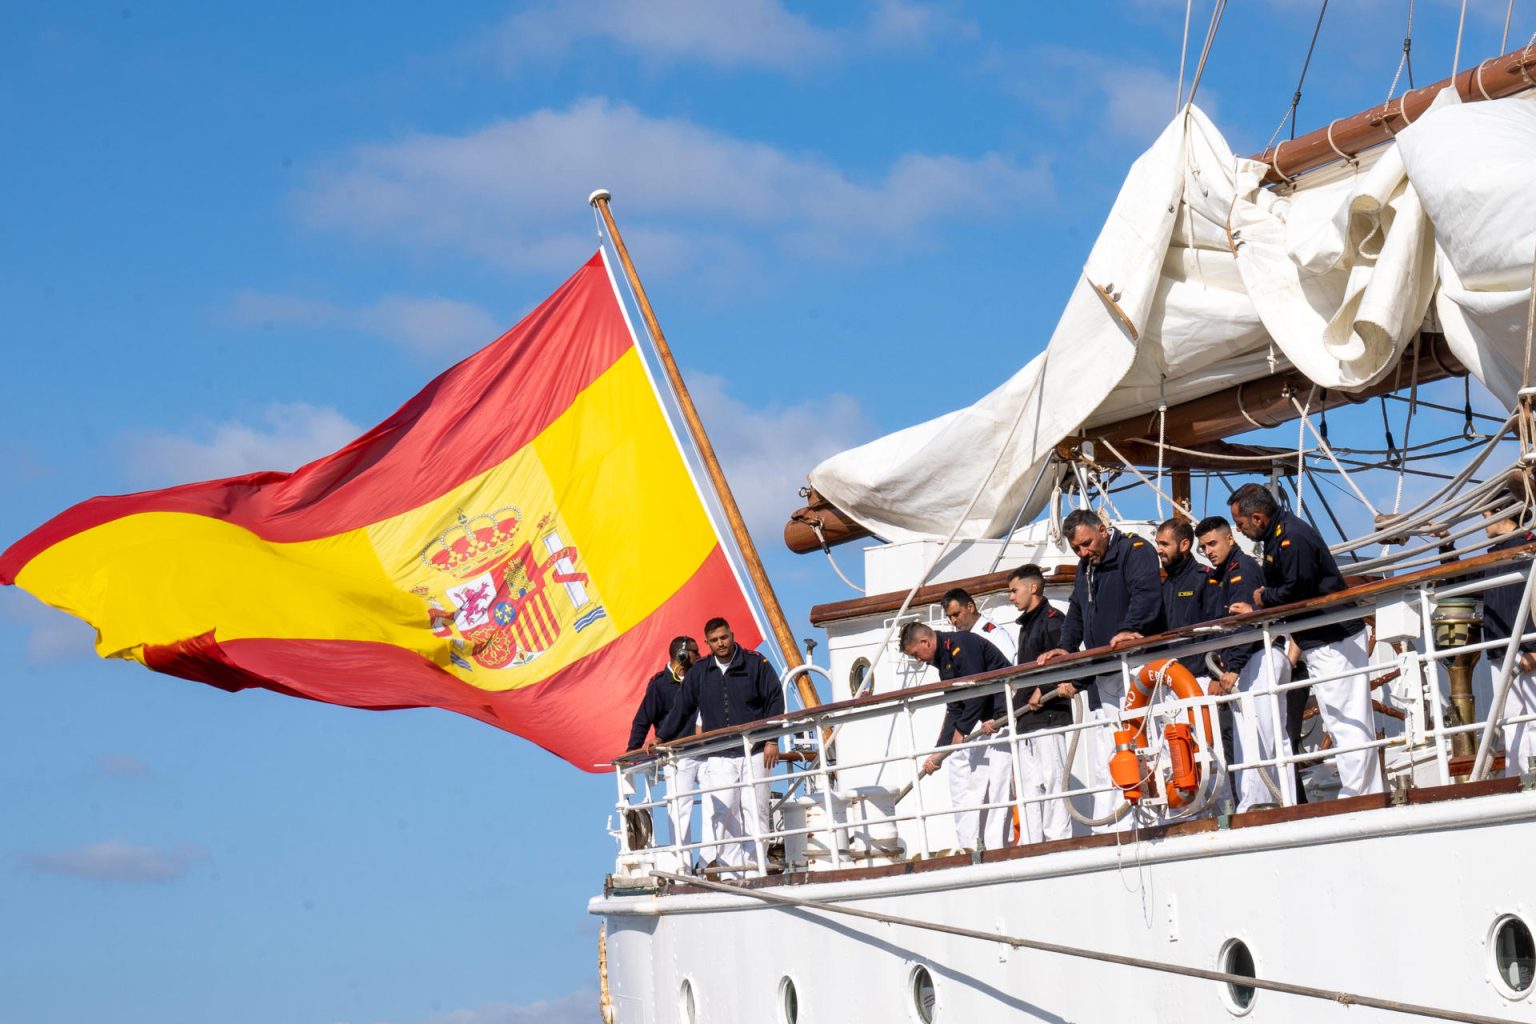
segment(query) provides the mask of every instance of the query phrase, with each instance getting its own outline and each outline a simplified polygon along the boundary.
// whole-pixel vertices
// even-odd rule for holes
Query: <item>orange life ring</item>
[[[1169,750],[1171,770],[1166,792],[1169,807],[1175,809],[1186,806],[1194,800],[1199,790],[1201,771],[1196,755],[1200,748],[1195,732],[1202,731],[1207,748],[1214,743],[1209,707],[1188,708],[1189,723],[1168,725],[1162,733]],[[1115,731],[1115,751],[1110,762],[1110,775],[1129,803],[1136,804],[1144,797],[1143,784],[1147,781],[1137,751],[1147,746],[1146,715],[1142,714],[1125,717],[1125,727]],[[1206,695],[1192,674],[1174,658],[1148,663],[1134,676],[1125,700],[1124,711],[1133,712],[1146,708],[1161,679],[1183,700]]]

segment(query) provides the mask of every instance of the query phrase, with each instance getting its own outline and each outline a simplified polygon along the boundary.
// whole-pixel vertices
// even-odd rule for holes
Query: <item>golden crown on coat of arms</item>
[[[495,511],[470,517],[459,511],[457,523],[429,543],[421,552],[422,561],[434,568],[460,578],[468,578],[482,571],[503,554],[504,549],[509,546],[522,520],[521,510],[514,506],[506,506]]]

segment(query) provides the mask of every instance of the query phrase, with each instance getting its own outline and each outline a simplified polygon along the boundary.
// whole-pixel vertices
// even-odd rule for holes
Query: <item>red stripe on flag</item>
[[[468,685],[415,653],[386,644],[359,641],[246,639],[218,642],[210,634],[173,645],[145,648],[145,662],[156,671],[204,682],[232,692],[253,687],[368,710],[434,706],[456,711],[524,737],[587,771],[596,771],[622,751],[633,714],[650,676],[666,663],[668,642],[680,634],[702,639],[703,622],[719,614],[731,621],[739,643],[754,648],[762,641],[720,549],[716,547],[691,579],[651,615],[606,646],[541,682],[515,691],[490,692]]]
[[[129,495],[94,498],[74,506],[15,543],[0,558],[0,583],[10,585],[29,559],[64,538],[121,517],[143,512],[168,511],[205,515],[235,523],[270,541],[294,542],[330,536],[395,516],[432,500],[514,455],[553,421],[631,346],[631,339],[600,256],[596,256],[507,334],[440,375],[384,422],[339,451],[289,473],[265,472]]]

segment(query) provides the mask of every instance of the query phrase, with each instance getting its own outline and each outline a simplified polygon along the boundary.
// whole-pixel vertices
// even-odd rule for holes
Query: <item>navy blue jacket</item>
[[[1175,630],[1207,622],[1225,612],[1215,612],[1211,591],[1206,582],[1208,569],[1190,555],[1185,557],[1182,564],[1169,571],[1162,583],[1163,609],[1166,629]],[[1196,676],[1209,675],[1204,654],[1178,657],[1179,664]]]
[[[1281,510],[1263,539],[1263,607],[1270,608],[1332,594],[1344,589],[1346,584],[1334,558],[1314,528],[1288,511]],[[1309,650],[1344,639],[1365,628],[1362,621],[1347,621],[1296,633],[1293,638],[1303,650]]]
[[[763,656],[738,645],[726,672],[722,674],[712,653],[707,653],[690,668],[684,679],[678,698],[657,730],[658,735],[679,736],[688,731],[696,713],[701,718],[703,731],[708,731],[741,725],[780,715],[784,712],[783,690],[776,672]],[[741,756],[740,747],[733,747],[707,756]],[[753,745],[753,751],[761,750],[766,740]]]
[[[1029,664],[1036,661],[1041,653],[1059,647],[1065,616],[1043,599],[1033,611],[1019,615],[1016,621],[1019,625],[1018,664]],[[1071,702],[1063,699],[1042,705],[1038,712],[1020,712],[1017,716],[1018,732],[1028,732],[1072,724]],[[1037,686],[1017,689],[1015,696],[1015,711],[1043,687]]]
[[[1506,640],[1516,633],[1524,634],[1533,631],[1529,621],[1517,630],[1515,624],[1524,587],[1524,583],[1513,583],[1483,593],[1484,608],[1483,640]],[[1526,529],[1516,529],[1504,535],[1488,549],[1490,553],[1507,550],[1536,541],[1536,534]],[[1521,644],[1521,650],[1536,652],[1536,642],[1528,641]],[[1492,569],[1485,572],[1485,577],[1506,571]],[[1502,652],[1490,651],[1490,657],[1500,657]],[[1502,664],[1500,659],[1495,665]]]
[[[1061,635],[1061,647],[1069,652],[1106,646],[1117,633],[1128,630],[1151,635],[1162,631],[1162,597],[1159,565],[1153,546],[1141,538],[1113,531],[1103,561],[1095,567],[1087,558],[1080,559],[1068,611]]]
[[[943,681],[966,677],[1010,667],[1003,654],[989,641],[980,635],[968,632],[937,632],[934,665]],[[969,696],[949,702],[936,746],[951,745],[955,731],[968,738],[979,722],[997,718],[1006,714],[1006,702],[1000,692],[983,696]]]
[[[673,677],[670,666],[659,672],[650,679],[633,720],[626,751],[639,750],[643,746],[647,734],[653,726],[658,727],[662,724],[681,692],[682,684]],[[679,737],[665,734],[658,729],[657,742],[665,742]],[[692,729],[685,727],[683,735]]]
[[[1208,599],[1212,609],[1211,619],[1225,617],[1231,604],[1238,602],[1251,603],[1253,592],[1262,581],[1262,572],[1254,559],[1234,545],[1225,559],[1207,573],[1206,584]],[[1262,645],[1262,641],[1255,641],[1219,651],[1226,671],[1240,673],[1246,664]]]

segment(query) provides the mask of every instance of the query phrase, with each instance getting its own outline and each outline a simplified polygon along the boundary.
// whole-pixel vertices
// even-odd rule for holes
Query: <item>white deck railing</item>
[[[793,869],[834,869],[872,862],[888,863],[914,853],[926,858],[948,849],[936,842],[936,823],[957,813],[946,798],[940,808],[928,808],[921,766],[930,755],[972,747],[1008,745],[1014,754],[1012,797],[964,809],[1016,810],[1021,822],[1029,804],[1121,791],[1114,785],[1074,784],[1069,762],[1061,792],[1022,799],[1019,745],[1050,733],[1086,741],[1089,732],[1118,729],[1126,718],[1145,718],[1148,737],[1142,800],[1125,815],[1144,824],[1161,824],[1230,811],[1226,784],[1235,771],[1265,771],[1281,805],[1296,803],[1291,766],[1309,766],[1358,750],[1379,750],[1389,776],[1441,785],[1453,783],[1452,739],[1465,733],[1478,737],[1478,756],[1470,777],[1487,777],[1496,730],[1535,718],[1479,707],[1480,720],[1455,726],[1446,723],[1442,665],[1456,656],[1478,650],[1488,658],[1493,674],[1493,704],[1501,705],[1518,665],[1519,640],[1536,639],[1536,629],[1520,637],[1440,650],[1434,640],[1433,607],[1447,597],[1477,597],[1491,588],[1523,583],[1523,616],[1528,626],[1536,567],[1531,548],[1514,552],[1446,565],[1342,592],[1306,610],[1279,608],[1152,638],[1121,650],[1089,652],[1044,666],[1029,666],[799,711],[753,725],[665,744],[650,755],[631,755],[617,760],[619,827],[609,826],[619,845],[617,880],[647,877],[652,867],[683,869],[723,842],[709,834],[713,796],[738,788],[742,837],[750,853],[745,869],[760,874],[769,871],[771,846],[784,842]],[[1016,734],[1011,728],[954,746],[927,746],[918,736],[914,716],[960,697],[1002,692],[1011,721],[1021,692],[1120,672],[1127,683],[1143,664],[1169,657],[1200,655],[1261,640],[1266,645],[1296,632],[1332,623],[1370,620],[1378,610],[1407,603],[1418,608],[1418,638],[1375,649],[1393,655],[1358,672],[1301,679],[1240,694],[1153,700],[1148,708],[1087,719],[1080,704],[1073,725]],[[1362,688],[1394,670],[1422,683],[1400,701],[1401,732],[1346,746],[1291,751],[1286,729],[1286,693],[1349,676]],[[1233,763],[1216,728],[1212,744],[1200,743],[1201,787],[1192,803],[1173,811],[1168,806],[1161,728],[1204,707],[1215,724],[1219,705],[1240,701],[1270,701],[1276,756]],[[772,773],[773,809],[792,824],[760,832],[753,784],[699,788],[690,794],[660,794],[663,767],[679,757],[743,756],[765,739],[803,756]],[[837,733],[861,723],[899,720],[889,749],[876,757],[836,757]],[[658,841],[642,819],[667,820],[672,799],[701,801],[699,842]],[[839,784],[882,769],[886,799],[864,799],[857,817],[843,813],[854,801]],[[912,786],[906,800],[892,804],[892,777]],[[864,840],[857,850],[846,841],[853,832]]]

